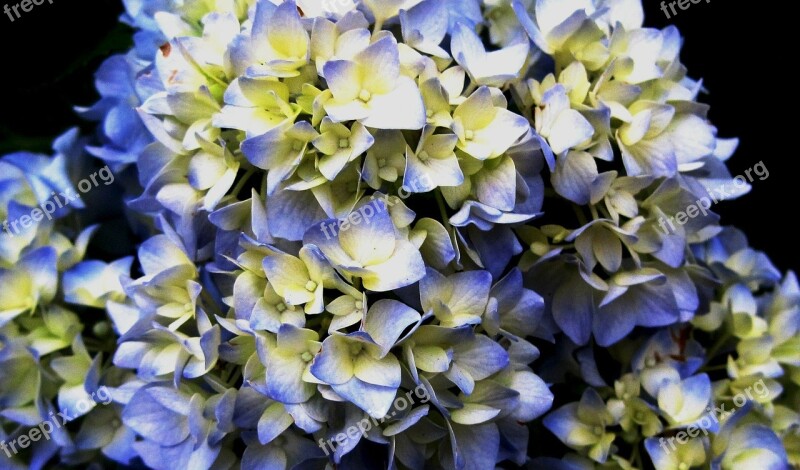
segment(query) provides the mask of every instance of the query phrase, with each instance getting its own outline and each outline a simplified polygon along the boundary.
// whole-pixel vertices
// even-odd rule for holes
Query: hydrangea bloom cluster
[[[702,88],[679,61],[681,38],[676,28],[645,29],[639,0],[287,0],[126,0],[123,20],[136,29],[132,51],[106,60],[95,77],[101,100],[79,112],[98,123],[97,134],[82,139],[73,131],[55,141],[53,158],[19,153],[3,157],[0,214],[14,220],[77,181],[95,156],[115,172],[125,191],[124,214],[141,242],[137,254],[117,260],[82,259],[95,229],[77,215],[98,210],[78,203],[20,235],[0,237],[0,424],[0,437],[9,443],[60,411],[72,417],[57,433],[7,454],[10,468],[43,468],[55,461],[76,467],[105,462],[158,469],[493,468],[595,469],[787,468],[800,465],[800,289],[793,272],[782,277],[765,255],[750,248],[743,233],[724,226],[710,209],[668,230],[663,221],[726,184],[738,188],[729,199],[748,192],[724,167],[738,142],[719,138],[697,98]],[[114,402],[81,407],[101,386],[110,391]]]

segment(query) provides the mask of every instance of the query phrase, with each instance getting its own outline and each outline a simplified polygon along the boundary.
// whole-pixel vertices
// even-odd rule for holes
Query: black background
[[[796,55],[797,41],[787,40],[800,26],[792,25],[789,11],[782,13],[768,3],[700,2],[668,20],[662,11],[658,0],[644,0],[646,24],[654,27],[677,26],[686,38],[682,58],[692,77],[702,78],[710,93],[700,98],[711,105],[710,116],[722,137],[740,137],[741,146],[729,163],[733,175],[739,174],[762,160],[771,173],[765,181],[755,180],[753,191],[741,200],[719,204],[714,209],[723,216],[723,223],[738,226],[748,234],[753,247],[765,251],[781,270],[800,268],[800,243],[794,229],[798,186],[793,142],[799,135],[788,126],[796,108],[795,78],[790,68]],[[0,35],[2,47],[0,82],[0,155],[18,149],[47,151],[52,136],[81,122],[73,115],[72,106],[90,104],[96,99],[91,76],[104,57],[127,48],[131,41],[129,29],[116,21],[123,8],[118,0],[53,0],[53,4],[44,3],[11,24],[4,14],[0,18]],[[85,129],[91,129],[91,124],[83,123]]]

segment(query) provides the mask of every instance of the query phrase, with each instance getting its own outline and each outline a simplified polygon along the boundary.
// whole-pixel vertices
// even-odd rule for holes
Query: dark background
[[[781,270],[800,268],[800,244],[794,230],[798,184],[795,171],[796,156],[789,150],[797,135],[788,128],[796,107],[795,81],[790,69],[797,42],[785,39],[798,29],[768,4],[737,4],[733,2],[700,2],[668,20],[660,8],[660,0],[643,0],[646,11],[646,25],[656,27],[677,26],[686,38],[682,58],[694,78],[703,78],[709,93],[700,99],[711,105],[710,117],[723,137],[741,137],[741,146],[729,163],[733,175],[739,174],[762,160],[771,173],[765,181],[755,180],[753,192],[738,201],[723,203],[713,208],[723,216],[723,223],[739,226],[748,234],[753,247],[766,251]],[[51,138],[67,128],[80,123],[72,111],[73,105],[87,105],[96,100],[92,76],[102,59],[113,53],[126,50],[130,42],[130,30],[116,21],[123,8],[118,0],[53,0],[53,4],[44,3],[11,24],[4,14],[0,16],[1,60],[0,154],[20,149],[47,151]],[[91,123],[82,123],[85,129],[91,129]]]

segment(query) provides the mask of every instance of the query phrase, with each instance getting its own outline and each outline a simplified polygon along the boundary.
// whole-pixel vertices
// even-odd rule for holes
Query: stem
[[[637,441],[636,445],[634,447],[631,457],[631,461],[635,464],[636,468],[642,469],[643,467],[640,451],[640,445],[641,441]]]
[[[207,289],[203,288],[201,291],[201,297],[204,306],[208,309],[212,309],[214,314],[221,316],[219,317],[224,317],[217,304],[213,298],[212,298],[210,293]]]
[[[731,335],[726,331],[708,350],[706,354],[707,359],[703,365],[705,367],[713,360],[719,351],[725,344],[729,340]]]
[[[233,373],[231,377],[229,377],[227,382],[229,386],[229,388],[234,388],[241,377],[242,375],[242,368],[237,366]]]
[[[470,82],[470,83],[465,91],[464,90],[463,96],[467,96],[467,97],[473,93],[477,87],[477,83],[475,82]]]
[[[583,226],[587,224],[588,222],[585,215],[581,209],[581,207],[575,204],[572,204],[572,207],[575,214],[578,219],[579,223]]]
[[[233,188],[232,193],[238,197],[239,194],[251,176],[255,173],[256,169],[254,168],[249,168],[245,173],[235,187]]]
[[[373,31],[373,39],[377,34],[378,32],[382,30],[384,19],[381,18],[379,19],[376,18],[376,20]]]
[[[208,373],[203,376],[204,381],[213,389],[218,393],[225,393],[229,388],[227,384],[219,378],[212,374]]]
[[[438,207],[444,224],[446,229],[447,229],[448,233],[452,233],[452,227],[449,221],[449,217],[447,214],[445,203],[440,191],[438,190],[434,192]]]
[[[262,199],[266,199],[267,185],[267,174],[265,171],[264,177],[263,175],[262,180],[260,188],[260,192],[259,194]]]
[[[593,218],[593,220],[596,220],[600,218],[598,214],[597,208],[596,208],[594,204],[590,204],[589,206],[591,214]]]
[[[722,364],[717,366],[709,367],[704,367],[699,370],[702,372],[709,372],[721,370],[726,370],[728,366],[726,365],[728,364]]]

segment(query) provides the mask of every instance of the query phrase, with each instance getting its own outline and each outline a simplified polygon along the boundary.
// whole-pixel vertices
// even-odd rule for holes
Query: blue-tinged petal
[[[354,374],[354,366],[351,358],[350,343],[346,337],[342,335],[331,335],[323,343],[322,350],[314,359],[313,363],[311,364],[310,371],[314,376],[328,384],[335,385],[342,384],[350,380]]]
[[[452,428],[452,440],[453,452],[442,456],[443,465],[447,468],[460,468],[466,470],[478,470],[495,467],[497,463],[497,457],[501,439],[496,424],[492,423],[487,423],[479,425],[461,425],[453,423]]]
[[[189,434],[189,429],[187,416],[189,412],[189,397],[173,389],[156,385],[156,386],[142,388],[133,396],[124,409],[122,416],[124,424],[144,437],[156,440],[163,445],[171,446],[182,442]]]
[[[752,423],[732,432],[726,452],[722,460],[723,468],[734,468],[778,470],[789,469],[789,464],[787,460],[786,450],[782,444],[780,438],[770,429],[764,425]]]
[[[324,211],[310,191],[278,191],[270,197],[267,206],[267,214],[271,235],[293,241],[301,240],[306,230],[314,224],[327,217]]]
[[[472,180],[475,193],[479,201],[484,204],[503,211],[510,211],[514,210],[517,194],[517,173],[513,160],[507,156],[501,156],[493,164],[491,168],[485,168],[474,176]]]
[[[455,257],[456,253],[451,238],[445,227],[440,222],[430,218],[421,218],[414,227],[415,231],[425,231],[425,239],[419,249],[424,259],[425,263],[439,270],[444,270]]]
[[[317,387],[313,384],[307,383],[302,380],[302,376],[307,364],[299,355],[288,355],[273,353],[270,357],[269,363],[267,366],[267,373],[266,390],[269,397],[284,404],[305,403],[314,393]]]
[[[405,43],[418,50],[446,60],[450,56],[440,46],[447,32],[449,20],[448,10],[445,1],[426,0],[421,2],[407,11],[401,10],[400,15],[401,29]]]
[[[554,188],[560,195],[573,202],[580,205],[586,205],[590,202],[592,186],[598,176],[597,166],[592,155],[586,152],[571,151],[557,159],[556,169],[551,178]]]
[[[519,406],[513,411],[512,416],[516,421],[525,423],[533,420],[550,410],[553,403],[554,397],[547,384],[540,378],[532,372],[528,371],[519,371],[514,374],[508,386],[513,389],[519,392]]]
[[[333,94],[335,100],[345,103],[356,100],[361,90],[361,71],[359,67],[355,62],[343,60],[335,60],[326,62],[324,69],[324,74],[330,90]],[[338,119],[332,115],[333,120],[339,121],[347,119]]]
[[[369,115],[361,121],[365,126],[380,129],[392,129],[415,130],[423,128],[427,119],[421,93],[414,81],[408,77],[400,76],[394,89],[384,94],[375,95],[369,103],[371,109]]]
[[[554,296],[552,304],[552,314],[556,323],[573,342],[580,345],[588,343],[592,333],[593,318],[595,314],[595,303],[592,289],[577,273],[573,273],[557,291]],[[598,328],[604,325],[599,324]]]
[[[263,444],[267,444],[271,442],[277,437],[281,435],[293,422],[293,418],[287,413],[286,409],[282,403],[275,402],[266,407],[258,422],[258,428],[257,426],[259,441]]]
[[[404,331],[410,326],[421,321],[421,316],[417,311],[398,301],[388,299],[384,299],[377,302],[371,306],[364,319],[362,330],[367,332],[380,347],[382,355],[386,355],[398,340]]]
[[[399,362],[394,355],[388,354],[379,359],[371,357],[369,354],[360,354],[356,359],[354,363],[354,375],[360,380],[367,383],[381,386],[395,388],[399,387],[401,380],[401,371]]]
[[[343,249],[361,266],[371,265],[378,261],[385,260],[391,256],[395,249],[395,228],[390,215],[384,204],[380,201],[370,204],[375,210],[375,215],[363,223],[351,226],[346,230],[340,229],[338,233],[338,239]],[[321,247],[324,253],[326,248]]]
[[[271,45],[287,57],[295,59],[305,58],[308,52],[309,46],[309,38],[303,25],[296,5],[294,1],[287,1],[280,4],[271,17],[267,31],[267,36]]]
[[[477,335],[470,341],[458,344],[453,346],[454,360],[462,369],[469,373],[474,380],[480,380],[484,379],[508,366],[509,362],[508,354],[505,349],[496,342],[488,337],[483,335]]]
[[[259,443],[251,443],[246,448],[242,456],[241,466],[242,470],[285,470],[287,467],[287,461],[286,454],[278,446],[272,445],[259,445]]]
[[[425,266],[420,253],[416,246],[405,240],[397,240],[393,255],[384,262],[369,266],[369,271],[363,278],[364,288],[377,292],[386,292],[413,284],[423,278],[425,274]]]
[[[391,407],[396,395],[397,388],[375,385],[364,382],[355,377],[345,383],[332,386],[335,392],[368,413],[371,417],[378,418],[383,418],[388,412]]]
[[[652,282],[631,287],[628,291],[613,301],[599,308],[595,314],[593,330],[598,343],[604,346],[608,346],[615,343],[624,337],[637,325],[652,327],[670,325],[679,321],[680,315],[672,290],[668,285],[654,285]]]

